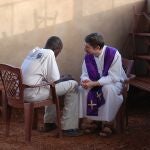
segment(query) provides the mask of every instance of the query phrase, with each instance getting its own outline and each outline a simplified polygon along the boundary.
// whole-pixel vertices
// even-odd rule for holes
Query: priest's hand
[[[81,85],[84,89],[88,89],[87,84],[89,81],[90,83],[90,80],[86,80],[88,79],[81,81]]]
[[[100,83],[96,81],[86,80],[85,80],[81,82],[81,86],[86,89],[95,87],[96,86],[100,86]]]

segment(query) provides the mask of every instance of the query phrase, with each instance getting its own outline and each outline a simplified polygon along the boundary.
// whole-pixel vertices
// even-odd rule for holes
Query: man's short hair
[[[101,50],[102,47],[103,49],[104,43],[105,45],[104,40],[101,34],[97,33],[92,33],[90,34],[85,37],[85,42],[89,44],[94,48],[97,48],[95,47],[99,46]]]
[[[61,50],[63,48],[63,44],[60,38],[56,36],[51,36],[47,41],[45,45],[46,50],[47,49],[50,49],[54,51],[58,49]]]

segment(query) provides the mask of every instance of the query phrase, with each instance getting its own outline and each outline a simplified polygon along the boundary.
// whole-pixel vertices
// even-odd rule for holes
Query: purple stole
[[[92,116],[98,116],[98,108],[104,104],[105,104],[105,101],[102,92],[102,88],[101,86],[99,87],[95,87],[89,90],[87,97],[87,115]],[[86,54],[85,57],[85,62],[89,78],[91,79],[89,80],[95,81],[99,80],[101,77],[98,71],[98,69],[93,55],[89,54]],[[111,47],[106,47],[104,59],[104,65],[103,67],[102,76],[106,76],[108,75],[108,71],[113,61],[116,51],[116,49]]]

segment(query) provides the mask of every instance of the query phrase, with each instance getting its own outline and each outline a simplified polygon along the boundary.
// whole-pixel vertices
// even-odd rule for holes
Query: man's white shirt
[[[60,75],[58,67],[56,61],[55,56],[53,51],[49,49],[45,49],[39,48],[37,47],[30,52],[23,62],[21,67],[22,71],[23,79],[23,83],[27,85],[35,85],[47,82],[53,82],[59,79],[60,79]],[[39,88],[29,88],[25,89],[24,94],[24,98],[27,100],[31,100],[38,99],[39,97],[39,101],[45,94],[44,93],[45,90],[43,89],[48,87],[41,87]]]

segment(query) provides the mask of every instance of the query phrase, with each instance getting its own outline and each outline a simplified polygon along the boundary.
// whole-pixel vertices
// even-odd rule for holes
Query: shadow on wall
[[[61,37],[64,43],[64,48],[58,59],[59,68],[63,74],[69,73],[74,75],[76,79],[78,79],[81,71],[81,64],[83,57],[84,52],[83,48],[84,44],[84,37],[88,34],[92,32],[101,32],[105,39],[106,43],[116,47],[120,49],[122,46],[128,33],[131,28],[133,15],[132,8],[134,4],[140,10],[144,4],[144,0],[111,0],[107,1],[101,0],[94,1],[88,0],[60,0],[58,3],[54,0],[21,0],[9,2],[8,0],[4,1],[0,0],[0,13],[0,21],[2,22],[0,26],[0,63],[7,63],[19,66],[28,52],[33,48],[37,46],[43,47],[48,37],[52,35],[56,35]]]

